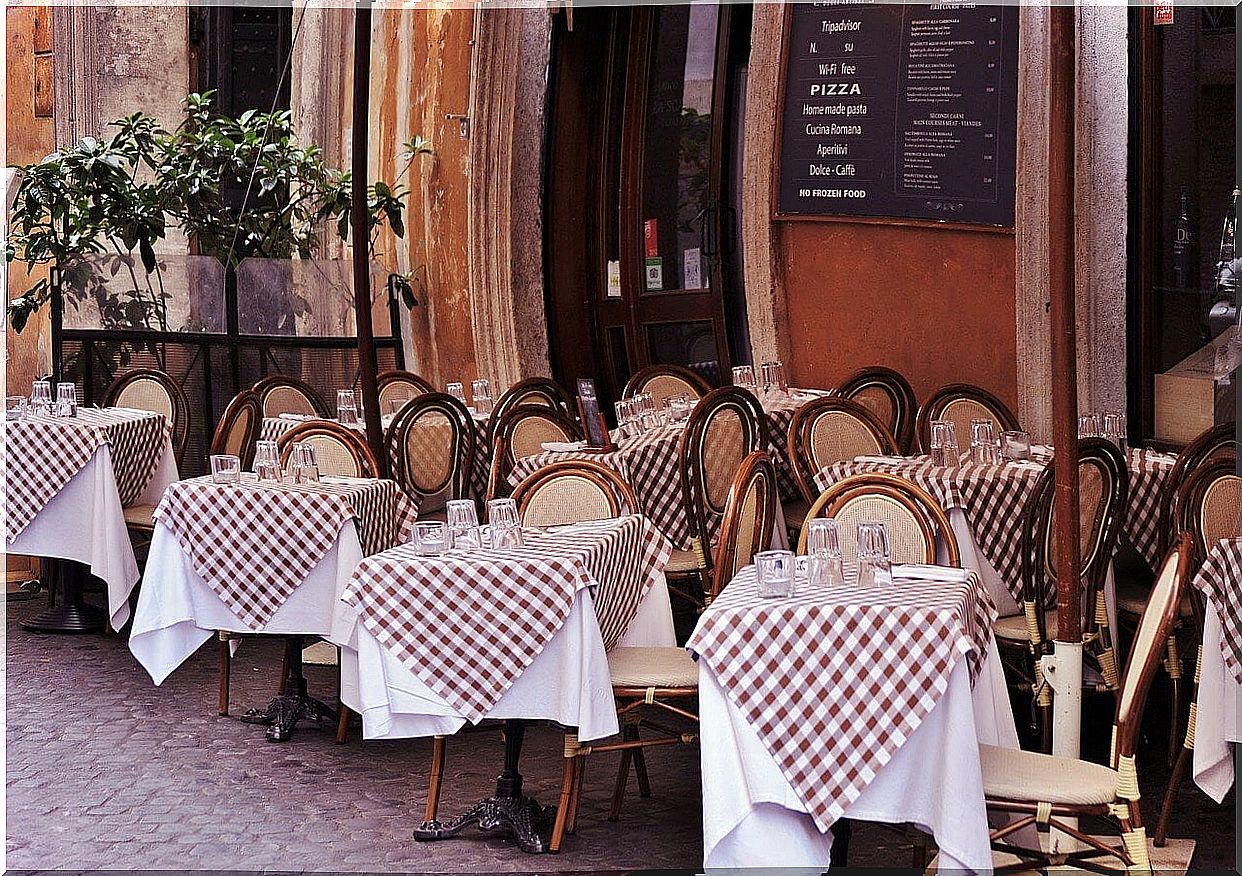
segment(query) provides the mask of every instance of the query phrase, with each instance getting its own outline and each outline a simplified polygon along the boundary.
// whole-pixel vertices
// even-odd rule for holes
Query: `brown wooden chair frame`
[[[297,378],[284,375],[277,374],[265,377],[256,382],[252,389],[259,397],[264,412],[264,416],[268,416],[266,409],[266,400],[271,391],[278,388],[291,388],[305,396],[316,415],[327,420],[331,415],[330,410],[326,401],[307,383]]]
[[[686,367],[669,364],[658,364],[643,368],[632,375],[625,385],[622,395],[622,399],[628,399],[643,391],[645,386],[655,378],[664,377],[674,378],[687,384],[687,386],[700,400],[711,391],[710,385],[699,375]]]
[[[313,420],[300,423],[276,439],[282,467],[286,466],[294,444],[318,436],[327,436],[341,441],[353,456],[361,477],[368,478],[375,478],[379,476],[379,467],[374,453],[360,433],[331,420]]]
[[[496,400],[487,428],[488,440],[494,442],[502,419],[512,410],[524,406],[546,406],[572,420],[576,418],[576,406],[569,394],[560,384],[549,378],[535,377],[522,380],[512,386]],[[544,400],[544,405],[528,400],[536,397]]]
[[[894,423],[885,427],[894,437],[900,452],[907,453],[913,449],[915,425],[918,407],[916,396],[908,380],[900,373],[890,368],[879,366],[873,366],[861,369],[845,380],[834,392],[836,396],[852,400],[863,391],[874,388],[883,391],[887,396],[894,412]]]
[[[115,406],[117,400],[123,390],[139,380],[147,380],[155,382],[168,394],[173,412],[171,427],[174,456],[180,466],[188,441],[191,416],[190,405],[184,389],[167,373],[155,368],[135,368],[127,371],[117,377],[106,390],[103,397],[103,405],[107,407]]]
[[[511,496],[517,504],[519,519],[524,519],[528,505],[538,488],[557,478],[571,476],[587,480],[600,488],[608,498],[612,517],[640,513],[638,503],[632,488],[615,470],[592,460],[561,460],[542,467],[529,475],[514,487]]]
[[[260,437],[263,417],[261,402],[258,395],[251,390],[242,390],[228,403],[214,431],[210,447],[210,455],[217,455],[225,453],[229,435],[238,420],[244,411],[249,410],[251,414],[251,421],[241,440],[240,465],[243,470],[249,470],[253,463],[256,442]]]
[[[492,439],[493,455],[487,495],[488,500],[512,495],[509,480],[516,462],[511,447],[512,435],[518,423],[530,417],[542,418],[554,424],[563,431],[570,441],[581,440],[581,433],[577,423],[557,408],[531,404],[533,405],[520,405],[505,412],[496,424],[496,430]]]
[[[416,391],[415,395],[428,394],[436,392],[435,386],[416,373],[399,369],[390,369],[379,373],[377,377],[377,397],[383,398],[384,389],[390,385],[400,383],[408,384]],[[381,416],[389,412],[380,410]]]
[[[814,504],[818,494],[813,479],[820,469],[815,463],[812,433],[819,418],[830,413],[845,413],[855,418],[869,431],[876,442],[879,455],[896,455],[899,450],[894,438],[880,420],[870,411],[860,404],[849,399],[833,396],[828,396],[809,401],[795,411],[787,435],[787,447],[796,482],[803,497],[808,504]]]
[[[999,425],[1001,431],[1020,431],[1021,426],[1016,416],[997,396],[979,386],[961,383],[945,385],[934,392],[919,409],[916,418],[915,435],[918,449],[927,450],[930,446],[930,427],[933,420],[939,419],[942,412],[950,403],[958,399],[969,400],[987,408]],[[958,441],[968,447],[970,435],[958,435]]]
[[[450,492],[449,499],[469,498],[469,484],[475,452],[476,434],[472,418],[465,406],[456,398],[445,393],[430,391],[411,399],[395,415],[384,435],[385,450],[392,465],[391,476],[410,497],[437,496],[447,488]],[[443,416],[452,432],[450,447],[451,455],[446,476],[443,482],[428,491],[421,490],[409,473],[407,448],[410,432],[424,416],[437,413]]]

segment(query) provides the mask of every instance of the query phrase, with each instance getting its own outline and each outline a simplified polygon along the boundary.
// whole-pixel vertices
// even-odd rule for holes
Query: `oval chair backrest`
[[[777,500],[776,472],[771,459],[766,452],[756,451],[745,458],[734,479],[724,512],[713,564],[710,592],[704,595],[708,604],[736,575],[740,569],[753,563],[754,555],[770,546],[775,524]]]
[[[215,430],[210,448],[211,455],[227,454],[239,457],[241,468],[247,471],[252,465],[255,445],[260,433],[262,416],[261,405],[257,394],[250,390],[243,390],[229,402]]]
[[[129,371],[117,378],[104,394],[104,405],[148,411],[164,416],[172,431],[172,439],[176,458],[180,460],[188,439],[190,414],[189,403],[182,388],[167,374],[156,369],[141,368]]]
[[[404,405],[397,414],[388,429],[385,442],[390,459],[396,461],[394,477],[410,495],[435,496],[449,489],[448,498],[465,498],[469,474],[469,466],[474,457],[475,434],[469,413],[459,400],[447,394],[433,392],[420,395]]]
[[[680,451],[683,494],[692,522],[692,529],[704,548],[710,543],[710,535],[722,515],[737,472],[748,455],[767,446],[766,421],[763,410],[753,394],[732,385],[710,391],[693,410],[680,440]]]
[[[1238,444],[1234,423],[1225,423],[1207,429],[1186,446],[1179,455],[1169,475],[1161,497],[1158,546],[1162,554],[1168,551],[1172,539],[1178,530],[1181,518],[1175,515],[1179,494],[1190,477],[1199,467],[1228,455],[1237,456]]]
[[[1217,542],[1227,539],[1242,537],[1242,478],[1237,473],[1237,457],[1227,452],[1221,454],[1211,462],[1199,466],[1187,479],[1177,497],[1175,519],[1179,527],[1192,535],[1195,550],[1194,565],[1196,570]]]
[[[862,484],[841,490],[816,516],[830,517],[837,521],[842,555],[847,566],[857,561],[857,526],[864,522],[884,522],[888,538],[892,563],[934,564],[936,559],[936,546],[935,535],[920,508],[902,492],[886,486]],[[805,553],[805,540],[800,543],[799,551]],[[849,478],[833,486],[845,485]]]
[[[826,397],[808,402],[796,411],[790,425],[788,444],[795,475],[804,498],[810,503],[816,496],[813,480],[817,473],[832,463],[851,460],[860,455],[890,455],[897,452],[896,443],[879,420],[857,402],[842,398]]]
[[[872,413],[894,438],[901,452],[908,452],[912,446],[917,408],[917,401],[912,388],[906,378],[898,372],[888,368],[876,366],[862,369],[850,377],[835,391],[834,395],[857,402]]]
[[[507,411],[497,425],[493,445],[492,467],[489,479],[488,499],[510,495],[509,477],[517,460],[543,452],[543,442],[566,442],[578,440],[579,435],[576,425],[557,410],[543,405],[522,405]]]
[[[547,378],[528,378],[512,386],[496,400],[488,427],[489,440],[495,440],[501,421],[511,411],[522,406],[546,407],[572,419],[575,415],[568,395],[560,385]]]
[[[409,401],[425,394],[435,392],[434,388],[425,380],[416,374],[406,371],[393,370],[384,372],[377,377],[378,396],[381,416],[392,413],[391,403],[395,401]]]
[[[1121,453],[1112,443],[1100,438],[1085,438],[1078,441],[1079,465],[1079,528],[1081,569],[1084,581],[1090,590],[1098,592],[1101,588],[1118,539],[1128,498],[1129,470]],[[1048,582],[1055,586],[1057,562],[1055,531],[1055,503],[1049,498],[1043,503],[1047,512],[1040,521],[1042,536],[1038,541],[1037,563],[1035,568],[1043,568]],[[1054,470],[1055,460],[1047,466],[1049,471]],[[1044,489],[1052,489],[1051,481]]]
[[[520,520],[524,526],[544,527],[611,518],[637,512],[637,503],[630,488],[614,470],[592,462],[572,460],[553,463],[532,473],[513,489],[513,497],[518,505]]]
[[[992,420],[997,439],[1000,432],[1020,430],[1020,426],[1016,417],[1000,399],[980,387],[967,384],[951,384],[936,391],[924,404],[917,416],[917,438],[919,447],[925,450],[929,449],[931,421],[946,420],[955,424],[959,448],[966,449],[970,447],[970,433],[971,421],[975,419]]]
[[[299,424],[278,438],[278,447],[282,466],[286,466],[294,444],[303,442],[313,446],[320,476],[375,478],[378,474],[378,467],[374,455],[360,433],[331,421],[313,421]]]
[[[310,386],[299,380],[281,375],[273,375],[258,381],[253,388],[260,398],[264,417],[276,417],[282,414],[328,417],[327,405]]]
[[[628,399],[640,392],[650,393],[657,407],[663,407],[668,398],[678,395],[685,395],[693,402],[701,399],[711,390],[706,382],[691,370],[676,365],[654,365],[640,370],[631,377],[623,392],[623,398]]]

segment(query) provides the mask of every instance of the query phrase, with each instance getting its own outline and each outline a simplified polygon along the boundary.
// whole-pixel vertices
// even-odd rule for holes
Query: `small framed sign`
[[[587,378],[577,380],[578,395],[577,400],[580,417],[586,439],[586,450],[609,451],[615,449],[598,402],[594,381]]]

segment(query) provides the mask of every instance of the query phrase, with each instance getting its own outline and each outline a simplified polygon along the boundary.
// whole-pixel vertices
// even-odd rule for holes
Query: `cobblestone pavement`
[[[216,667],[214,648],[205,647],[157,689],[117,636],[60,637],[24,633],[17,624],[43,607],[40,601],[10,605],[7,623],[7,715],[8,867],[16,869],[210,869],[376,872],[412,871],[459,872],[697,868],[702,860],[698,749],[678,746],[655,749],[648,756],[655,794],[642,800],[632,786],[618,823],[605,820],[617,758],[603,754],[590,759],[579,827],[557,858],[526,856],[505,839],[481,837],[429,844],[414,843],[409,834],[422,817],[430,741],[361,742],[355,729],[347,746],[334,745],[332,728],[301,727],[289,744],[266,744],[262,728],[215,715]],[[451,740],[441,814],[450,815],[492,791],[502,749],[498,731],[485,729]],[[1200,836],[1199,867],[1231,867],[1233,836],[1233,797],[1218,808],[1189,785],[1179,799],[1177,835]],[[275,690],[280,651],[275,641],[249,640],[234,660],[233,711],[265,703]],[[522,763],[528,791],[546,803],[556,802],[561,764],[559,734],[548,728],[531,728]],[[909,865],[910,849],[900,832],[859,824],[854,833],[851,864],[890,867]],[[334,668],[307,667],[312,690],[331,702],[335,689]],[[1156,769],[1144,784],[1149,822],[1154,822],[1165,773]]]

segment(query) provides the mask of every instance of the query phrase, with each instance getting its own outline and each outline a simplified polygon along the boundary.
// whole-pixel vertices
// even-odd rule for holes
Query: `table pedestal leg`
[[[286,675],[283,681],[281,693],[271,701],[265,709],[250,709],[239,718],[242,722],[268,725],[266,736],[268,742],[284,742],[291,736],[294,727],[301,718],[308,718],[320,722],[327,720],[336,723],[337,712],[308,694],[306,681],[303,674],[302,652],[304,645],[303,636],[288,636],[286,640]]]
[[[542,853],[548,851],[549,838],[555,817],[556,807],[543,807],[533,799],[522,794],[522,777],[517,770],[526,723],[518,720],[506,720],[505,725],[505,748],[503,773],[497,778],[496,794],[477,803],[460,816],[447,822],[435,821],[424,822],[413,834],[417,841],[430,841],[451,838],[470,825],[477,825],[480,831],[489,833],[500,831],[512,835],[522,850],[528,853]]]
[[[97,633],[106,630],[107,616],[105,611],[84,601],[83,592],[84,579],[87,573],[85,567],[73,561],[56,559],[44,561],[54,577],[59,576],[63,583],[60,603],[21,625],[27,631],[51,633]]]

